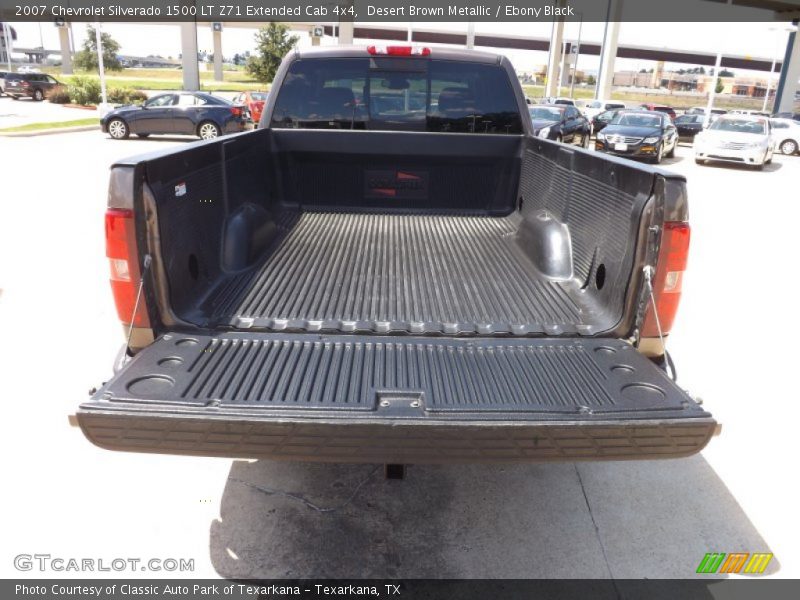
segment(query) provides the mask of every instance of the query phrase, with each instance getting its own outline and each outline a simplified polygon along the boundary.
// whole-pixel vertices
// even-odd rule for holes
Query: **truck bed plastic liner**
[[[225,280],[210,294],[200,312],[211,317],[205,325],[274,330],[320,330],[460,334],[575,334],[590,335],[613,327],[618,318],[597,306],[589,294],[583,294],[579,279],[553,280],[539,273],[516,239],[519,219],[515,217],[437,216],[335,213],[302,213],[275,250],[255,268]]]
[[[624,341],[595,339],[441,338],[261,333],[250,332],[209,335],[167,334],[141,352],[79,410],[79,421],[89,439],[105,448],[220,456],[261,457],[368,462],[443,462],[463,460],[540,460],[572,458],[627,458],[687,456],[703,448],[714,431],[715,421],[653,364]]]

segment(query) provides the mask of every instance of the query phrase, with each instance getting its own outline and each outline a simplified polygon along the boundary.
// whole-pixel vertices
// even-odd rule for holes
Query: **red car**
[[[263,109],[268,96],[268,92],[262,91],[245,91],[238,94],[232,101],[236,104],[244,104],[248,109],[252,119],[257,128]]]
[[[650,111],[655,111],[665,113],[667,114],[674,120],[677,116],[675,111],[672,107],[664,105],[649,103],[644,103],[640,105],[640,107]]]

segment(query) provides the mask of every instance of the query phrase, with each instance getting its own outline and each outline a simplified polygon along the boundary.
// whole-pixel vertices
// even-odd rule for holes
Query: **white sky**
[[[788,34],[781,30],[790,24],[760,23],[625,23],[620,24],[620,43],[664,48],[714,52],[721,46],[723,53],[769,59],[775,57],[782,58]],[[180,35],[178,26],[107,23],[102,27],[122,45],[121,53],[138,56],[156,55],[177,57],[180,51]],[[37,47],[42,39],[46,48],[59,49],[58,34],[55,26],[49,23],[14,23],[18,36],[16,47]],[[488,22],[475,24],[476,33],[498,33],[545,38],[550,38],[551,23],[544,22],[519,23]],[[223,50],[226,57],[252,49],[255,29],[226,28],[223,34]],[[519,71],[526,71],[547,62],[547,52],[488,49],[507,54]],[[583,41],[601,42],[605,23],[588,22],[583,24],[581,35]],[[446,23],[420,22],[413,25],[418,28],[466,32],[467,23]],[[201,24],[198,28],[198,48],[212,52],[211,25]],[[649,61],[617,59],[616,70],[636,70],[655,66]],[[578,66],[580,70],[595,71],[598,66],[598,57],[582,55]],[[565,28],[565,41],[577,41],[579,23],[566,23]],[[86,28],[84,24],[76,23],[73,27],[76,48],[80,47]],[[301,46],[311,45],[308,36],[299,32]],[[406,28],[408,23],[396,23],[387,26]],[[323,43],[336,43],[327,37]],[[667,64],[668,68],[686,66]],[[737,74],[746,72],[738,69]]]

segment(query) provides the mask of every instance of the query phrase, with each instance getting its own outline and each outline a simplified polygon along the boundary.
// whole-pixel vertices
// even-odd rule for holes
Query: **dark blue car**
[[[115,139],[127,139],[132,132],[142,138],[152,134],[175,134],[196,135],[203,139],[212,139],[224,134],[243,131],[248,123],[247,107],[234,104],[227,100],[207,93],[197,92],[171,92],[154,96],[140,106],[129,105],[115,109],[101,119],[102,130]]]

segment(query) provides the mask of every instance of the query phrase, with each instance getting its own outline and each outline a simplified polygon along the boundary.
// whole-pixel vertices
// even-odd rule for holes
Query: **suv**
[[[51,90],[63,84],[51,76],[46,74],[38,73],[10,73],[6,75],[4,89],[6,93],[16,100],[23,96],[31,97],[34,101],[42,101]]]

